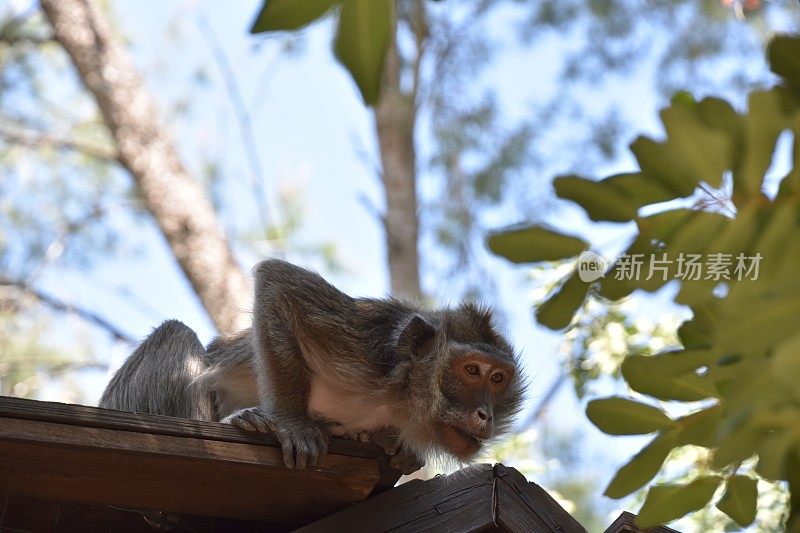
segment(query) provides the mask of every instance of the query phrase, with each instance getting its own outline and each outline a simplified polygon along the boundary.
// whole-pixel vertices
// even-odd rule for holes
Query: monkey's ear
[[[414,315],[405,327],[400,332],[397,343],[400,350],[406,350],[415,356],[422,355],[428,352],[433,348],[436,332],[436,328],[423,318],[418,315]]]

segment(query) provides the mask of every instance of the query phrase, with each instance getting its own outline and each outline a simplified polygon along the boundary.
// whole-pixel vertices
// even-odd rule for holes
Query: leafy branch
[[[642,527],[668,522],[709,505],[720,487],[726,487],[715,506],[744,528],[756,517],[757,478],[788,481],[790,496],[788,530],[800,531],[800,465],[795,451],[800,443],[800,398],[796,385],[800,367],[800,276],[800,38],[779,35],[770,44],[768,55],[772,71],[783,79],[778,86],[750,93],[748,111],[741,114],[719,97],[695,101],[688,93],[678,93],[660,114],[667,137],[661,141],[641,136],[630,145],[640,170],[595,181],[579,176],[564,176],[554,179],[556,194],[579,205],[594,222],[634,222],[639,230],[623,255],[596,281],[581,275],[581,259],[553,295],[536,310],[537,321],[552,329],[568,328],[587,299],[595,296],[616,302],[638,291],[655,292],[671,280],[680,281],[675,303],[688,306],[694,315],[677,329],[682,348],[653,355],[627,355],[621,366],[622,376],[635,393],[666,403],[681,417],[648,403],[622,397],[592,400],[587,407],[587,416],[600,430],[613,435],[655,434],[654,439],[619,470],[606,489],[606,496],[619,499],[652,482],[673,449],[693,445],[712,451],[709,475],[700,475],[686,483],[668,483],[651,486],[637,519]],[[518,263],[570,259],[590,249],[589,241],[538,225],[515,228],[491,235],[487,244],[496,253]],[[764,176],[773,163],[778,139],[786,130],[792,134],[791,167],[772,198],[764,190]],[[681,259],[689,256],[728,260],[714,275],[686,276]],[[699,192],[713,201],[697,202],[693,208],[675,208],[673,201],[689,199]],[[742,276],[736,261],[755,257],[759,261]],[[646,217],[640,214],[642,207],[663,203],[667,207]],[[727,181],[731,186],[730,200],[715,195]],[[638,270],[632,271],[630,259],[641,258]]]

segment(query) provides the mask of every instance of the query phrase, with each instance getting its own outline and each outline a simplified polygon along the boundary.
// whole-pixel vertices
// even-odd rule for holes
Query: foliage
[[[589,293],[617,301],[638,290],[654,292],[671,280],[680,286],[675,303],[690,306],[693,316],[677,330],[683,348],[654,355],[627,356],[620,369],[628,385],[637,393],[668,402],[670,411],[619,398],[595,400],[586,408],[590,418],[601,430],[613,434],[656,434],[652,441],[618,471],[605,493],[619,499],[652,481],[673,449],[693,444],[712,450],[711,472],[684,483],[652,486],[638,516],[642,526],[666,522],[706,506],[718,494],[717,507],[743,526],[753,522],[756,496],[753,480],[759,478],[788,481],[795,501],[800,495],[798,454],[800,405],[795,379],[800,372],[800,340],[796,327],[800,319],[800,226],[800,50],[800,39],[781,35],[771,42],[768,55],[772,71],[782,78],[779,86],[750,92],[747,112],[739,113],[723,99],[707,98],[697,102],[687,93],[678,93],[660,115],[667,135],[663,142],[640,136],[630,147],[641,170],[594,181],[573,175],[555,179],[556,194],[579,205],[593,221],[635,222],[638,232],[625,253],[595,282],[581,280],[580,264],[536,314],[540,322],[554,329],[567,327]],[[575,238],[564,234],[557,243],[549,233],[545,249],[537,249],[534,228],[528,240],[518,238],[519,228],[514,229],[518,241],[512,253],[506,250],[510,233],[499,233],[489,238],[489,247],[519,260],[538,261],[558,244],[567,251]],[[779,137],[787,130],[793,136],[790,167],[773,194],[764,180],[770,168],[781,169],[782,161],[773,158]],[[688,257],[705,258],[705,270],[698,275],[688,271]],[[701,196],[730,188],[729,200],[708,202]],[[792,503],[789,527],[795,527],[799,504]]]
[[[376,103],[379,95],[384,63],[394,20],[394,2],[390,0],[266,0],[263,5],[251,29],[251,33],[256,33],[297,30],[321,18],[335,6],[339,8],[338,13],[339,20],[335,43],[336,56],[352,75],[360,90],[365,103],[371,105]]]

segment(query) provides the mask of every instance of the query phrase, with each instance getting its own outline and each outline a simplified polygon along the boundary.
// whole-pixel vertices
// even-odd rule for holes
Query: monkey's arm
[[[322,356],[309,348],[307,340],[312,339],[323,346],[333,343],[339,332],[337,324],[347,323],[349,310],[353,300],[336,289],[317,274],[279,260],[268,260],[260,263],[255,270],[255,297],[253,327],[254,366],[258,383],[260,407],[244,409],[229,416],[224,420],[249,430],[270,431],[275,433],[281,444],[286,466],[302,468],[313,465],[327,450],[327,433],[324,427],[308,416],[307,403],[312,377],[312,368],[326,362],[316,360]]]

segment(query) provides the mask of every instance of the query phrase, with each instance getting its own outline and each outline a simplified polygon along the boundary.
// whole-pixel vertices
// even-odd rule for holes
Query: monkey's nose
[[[490,438],[493,430],[493,419],[491,411],[483,407],[477,407],[473,413],[473,424],[476,430],[476,434],[479,438],[486,439]]]

